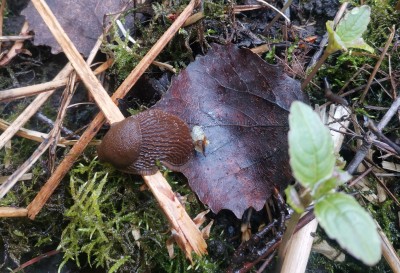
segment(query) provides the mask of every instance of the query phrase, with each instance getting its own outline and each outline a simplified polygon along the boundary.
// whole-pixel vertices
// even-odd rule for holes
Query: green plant
[[[370,52],[374,52],[373,48],[366,44],[362,37],[363,34],[366,30],[370,20],[371,8],[366,5],[359,7],[357,7],[346,13],[343,19],[341,19],[334,31],[334,21],[327,21],[326,26],[329,38],[327,47],[319,60],[302,84],[302,89],[304,89],[311,80],[328,57],[335,52],[340,50],[347,51],[348,48],[356,48],[366,50]]]
[[[381,254],[380,239],[374,220],[358,203],[352,196],[337,191],[337,187],[344,184],[351,178],[349,174],[339,168],[336,164],[333,141],[329,131],[323,124],[317,114],[313,112],[311,108],[302,102],[294,102],[291,107],[289,118],[289,147],[290,163],[294,177],[303,188],[299,194],[294,186],[290,186],[285,190],[287,201],[295,211],[293,218],[297,221],[306,207],[313,202],[315,216],[329,237],[337,240],[340,246],[367,265],[374,265],[380,260]]]

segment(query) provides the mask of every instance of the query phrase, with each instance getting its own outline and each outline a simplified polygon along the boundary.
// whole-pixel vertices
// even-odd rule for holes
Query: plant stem
[[[301,89],[304,90],[305,88],[315,75],[319,69],[326,60],[330,54],[331,53],[327,50],[325,50],[323,54],[316,64],[313,68],[311,72],[306,78],[301,85]]]
[[[301,214],[296,212],[294,212],[288,222],[287,228],[283,235],[279,249],[278,254],[278,268],[277,272],[280,272],[284,261],[285,255],[287,251],[289,244],[293,235],[298,222],[301,216]]]

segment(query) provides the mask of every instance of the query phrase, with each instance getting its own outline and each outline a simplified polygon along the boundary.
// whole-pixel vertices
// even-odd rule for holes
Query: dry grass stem
[[[0,11],[0,36],[4,35],[3,34],[3,30],[4,14],[6,4],[6,0],[2,0],[1,2]],[[0,52],[1,50],[1,40],[0,42]]]
[[[363,103],[367,93],[379,69],[382,62],[385,57],[390,45],[391,45],[396,31],[395,30],[395,26],[393,25],[391,32],[383,50],[378,61],[377,62],[372,72],[365,88],[360,98],[360,102],[361,104]]]
[[[124,119],[124,117],[117,107],[112,101],[103,87],[92,71],[64,31],[52,12],[44,0],[32,0],[32,4],[33,4],[52,33],[54,37],[60,45],[77,73],[79,75],[86,87],[92,95],[99,107],[106,117],[111,123],[120,121]]]
[[[2,129],[2,130],[6,130],[0,135],[0,150],[4,146],[6,142],[12,138],[21,128],[38,110],[44,103],[54,92],[56,90],[50,90],[50,91],[38,95],[16,119],[12,122],[10,126]],[[59,73],[55,78],[55,80],[63,79],[67,77],[73,70],[72,64],[67,64]]]
[[[22,164],[0,187],[0,199],[4,197],[24,174],[27,172],[40,157],[50,146],[53,142],[57,140],[59,136],[62,120],[64,119],[66,112],[67,107],[70,102],[72,98],[73,92],[70,92],[68,87],[65,92],[61,103],[60,109],[57,116],[57,120],[53,128],[49,134],[49,137],[43,141],[35,151],[29,158],[29,159]]]
[[[21,176],[21,178],[17,181],[22,181],[31,180],[33,177],[32,173],[25,173],[25,174]],[[0,179],[0,184],[2,184],[10,177],[8,176],[1,176]]]
[[[14,43],[14,44],[11,48],[6,55],[4,55],[0,61],[0,67],[3,66],[4,66],[10,62],[19,52],[23,47],[23,41],[18,41]],[[20,35],[23,35],[28,32],[29,28],[29,26],[27,22],[25,22],[22,27]]]
[[[3,217],[26,217],[27,215],[27,209],[25,208],[6,207],[0,207],[0,218]]]
[[[33,35],[19,35],[15,36],[0,36],[0,42],[15,41],[22,41],[29,40],[33,38]]]
[[[66,85],[68,81],[68,77],[61,78],[57,76],[56,79],[49,82],[23,87],[4,90],[0,93],[0,102],[8,101],[35,95],[45,92],[51,91]],[[111,65],[114,60],[110,59],[105,62],[93,71],[94,74],[97,75],[103,72],[108,69]],[[81,80],[78,76],[77,81]]]

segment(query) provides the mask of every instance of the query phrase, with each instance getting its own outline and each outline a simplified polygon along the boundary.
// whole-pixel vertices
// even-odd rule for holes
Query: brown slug
[[[194,147],[189,128],[185,122],[176,116],[159,110],[154,110],[150,109],[133,116],[129,117],[122,121],[111,125],[110,129],[104,137],[101,143],[97,148],[98,155],[100,160],[110,163],[120,170],[124,172],[143,175],[151,175],[157,172],[156,162],[158,161],[172,170],[179,171],[178,167],[184,165],[191,157],[194,153]]]

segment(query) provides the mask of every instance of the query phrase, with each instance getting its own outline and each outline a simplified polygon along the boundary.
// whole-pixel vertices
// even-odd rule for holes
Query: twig
[[[41,209],[75,161],[98,131],[105,121],[103,113],[99,113],[94,119],[77,143],[73,147],[46,183],[32,202],[28,205],[28,216],[33,220]],[[113,101],[124,97],[161,51],[171,39],[190,15],[200,1],[192,0],[170,27],[144,57],[116,91],[112,97]],[[183,236],[179,239],[186,242],[184,251],[186,255],[190,257],[190,249],[197,250],[205,254],[206,244],[197,227],[192,230],[183,230],[184,226],[176,226],[176,222],[187,221],[191,221],[185,210],[176,210],[175,207],[168,204],[160,204],[170,223],[177,232],[182,232]],[[158,172],[154,177],[158,181],[166,186],[168,183],[162,175]],[[165,195],[165,192],[153,191],[153,194]],[[190,245],[189,238],[190,237],[191,242],[195,241],[195,245]],[[145,177],[145,181],[150,181],[149,177]],[[174,209],[174,211],[167,211],[168,208]],[[157,199],[163,199],[157,196]],[[165,200],[167,202],[174,200]]]
[[[53,250],[48,252],[47,252],[40,255],[24,263],[15,269],[11,271],[11,273],[15,273],[20,271],[29,266],[40,261],[45,258],[47,258],[51,256],[55,255],[61,252],[61,250]]]
[[[272,252],[260,267],[257,271],[256,273],[260,273],[264,272],[265,268],[269,265],[273,258],[275,257],[276,251]]]
[[[372,175],[378,182],[385,191],[391,198],[396,204],[400,209],[400,203],[395,195],[389,190],[384,182],[373,172],[371,173]]]
[[[239,13],[247,11],[257,10],[260,9],[264,9],[268,8],[268,6],[262,5],[233,5],[232,10],[232,12],[236,14]]]
[[[360,98],[360,103],[363,103],[367,93],[373,80],[374,80],[376,73],[377,73],[382,62],[385,57],[390,45],[391,45],[392,42],[396,31],[395,30],[395,25],[393,25],[389,37],[381,54],[370,76],[366,86]]]
[[[356,184],[367,176],[373,169],[373,167],[370,167],[366,170],[360,175],[355,179],[349,182],[348,185],[350,187],[354,186]]]
[[[2,0],[1,2],[0,11],[0,36],[4,35],[3,34],[3,30],[4,14],[6,4],[6,0]],[[0,40],[0,51],[1,53],[1,48],[2,44]]]
[[[368,129],[379,139],[380,139],[392,148],[393,148],[398,155],[400,155],[400,147],[389,139],[384,135],[382,133],[375,125],[373,121],[370,119],[368,119],[367,124]]]
[[[29,139],[40,143],[43,142],[47,137],[48,139],[48,134],[39,132],[37,131],[30,130],[22,127],[19,127],[17,131],[13,134],[27,139]],[[0,130],[6,131],[10,129],[14,131],[15,127],[14,125],[14,127],[5,121],[1,119],[0,120]],[[64,138],[61,138],[58,143],[59,146],[72,145],[73,145],[78,141],[76,140],[68,140]],[[101,142],[97,140],[92,140],[89,145],[97,145]]]
[[[49,82],[33,85],[25,87],[16,88],[5,90],[0,91],[0,102],[8,101],[20,98],[24,98],[30,96],[36,95],[44,92],[48,92],[64,86],[68,83],[68,75],[62,78],[58,76],[53,80]],[[112,59],[109,59],[93,71],[94,74],[97,75],[103,72],[110,67],[113,61]],[[78,76],[76,82],[81,80]],[[72,65],[70,70],[72,71]]]
[[[263,0],[256,0],[256,1],[273,9],[274,10],[283,17],[284,17],[284,18],[287,22],[289,24],[291,23],[290,19],[281,11],[277,9],[277,8]]]
[[[52,142],[50,141],[53,139],[57,139],[60,131],[61,123],[65,116],[67,107],[72,98],[72,91],[63,97],[63,98],[57,118],[58,122],[56,122],[54,127],[50,133],[48,138],[43,141],[35,151],[29,158],[29,159],[22,164],[0,187],[0,199],[4,197],[8,192],[17,182],[33,165],[47,149],[48,149]]]
[[[357,150],[356,154],[352,160],[349,164],[347,168],[347,171],[351,174],[353,174],[356,170],[358,166],[362,161],[365,157],[371,147],[373,140],[376,140],[376,136],[372,134],[368,131],[365,137],[364,136],[364,141],[361,147]],[[389,109],[381,120],[376,127],[380,131],[388,124],[391,119],[396,113],[398,110],[400,106],[400,98],[398,95],[395,101],[394,101]]]
[[[60,109],[58,112],[56,120],[55,119],[53,130],[57,131],[53,134],[51,134],[50,144],[49,151],[50,157],[49,164],[51,172],[53,172],[55,164],[55,151],[57,147],[57,143],[59,142],[61,136],[62,126],[63,120],[71,101],[76,89],[75,81],[76,79],[76,74],[74,71],[69,77],[70,79],[63,94],[62,99],[60,105]]]
[[[33,35],[25,35],[9,36],[1,36],[0,34],[0,42],[15,41],[22,41],[29,40],[33,38]]]
[[[4,66],[10,62],[18,53],[19,50],[23,48],[23,43],[22,41],[18,41],[14,43],[14,44],[8,52],[0,61],[0,67]],[[29,27],[28,23],[26,21],[22,26],[20,35],[23,35],[28,31]]]
[[[4,146],[7,141],[11,139],[26,122],[32,117],[48,98],[52,95],[55,90],[50,90],[49,92],[38,95],[16,119],[0,136],[0,149]],[[67,77],[73,70],[72,66],[68,63],[59,74],[54,79],[61,79]]]
[[[20,181],[31,180],[33,178],[33,174],[31,173],[27,173],[23,175],[19,180]],[[9,177],[10,176],[0,176],[0,184],[4,183]]]
[[[264,36],[266,34],[267,34],[268,31],[275,23],[281,16],[281,14],[285,14],[284,13],[289,7],[292,3],[293,0],[288,0],[285,4],[280,11],[281,13],[276,14],[272,21],[269,23],[263,31]],[[290,22],[291,21],[287,22],[290,23]]]
[[[0,207],[0,217],[26,217],[27,215],[28,210],[25,208],[7,207]]]
[[[339,96],[344,97],[357,92],[363,89],[364,89],[367,84],[363,84],[365,85],[361,85],[353,89],[343,93]],[[375,84],[379,84],[388,80],[389,80],[389,77],[383,77],[385,78],[378,79],[374,79],[374,80],[371,84],[371,85]]]
[[[51,127],[55,126],[54,125],[54,121],[49,118],[42,113],[41,112],[37,112],[35,115],[39,120]],[[61,130],[62,132],[67,135],[72,136],[76,138],[79,138],[79,136],[74,134],[74,132],[67,128],[63,126],[62,125]]]
[[[81,78],[86,87],[93,96],[100,109],[111,123],[120,121],[124,119],[124,117],[115,104],[111,100],[104,88],[89,67],[64,31],[56,18],[44,0],[31,0],[32,3],[52,33],[54,37],[60,45],[77,73]]]
[[[400,260],[398,255],[396,251],[384,232],[382,230],[378,223],[377,222],[378,228],[379,226],[378,231],[381,236],[382,240],[382,252],[385,259],[394,273],[400,273]]]

